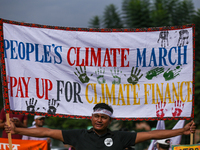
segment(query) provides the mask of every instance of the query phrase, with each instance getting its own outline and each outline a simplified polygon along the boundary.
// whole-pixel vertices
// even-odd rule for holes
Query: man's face
[[[39,119],[35,119],[35,125],[38,127],[43,127],[45,120],[45,118],[41,118]]]
[[[98,114],[93,114],[92,117],[91,122],[92,120],[92,125],[94,129],[94,130],[99,131],[107,131],[107,128],[109,124],[110,124],[112,120],[111,119],[108,115],[97,113]]]

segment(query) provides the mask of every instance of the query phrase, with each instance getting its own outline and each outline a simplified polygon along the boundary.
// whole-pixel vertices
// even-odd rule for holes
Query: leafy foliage
[[[122,28],[122,25],[120,15],[117,11],[117,9],[115,5],[111,4],[107,6],[106,6],[103,17],[103,24],[104,28]]]
[[[106,7],[102,18],[101,20],[99,16],[95,16],[91,19],[90,19],[89,23],[89,27],[94,28],[100,28],[102,26],[104,28],[121,28],[123,27],[122,22],[120,17],[120,13],[118,11],[116,6],[112,4],[111,4],[107,6]]]
[[[87,129],[88,126],[91,126],[91,121],[87,119],[78,119],[64,118],[50,117],[45,120],[47,121],[45,121],[47,126],[51,128],[62,129]]]
[[[133,28],[149,27],[150,24],[151,26],[150,10],[149,6],[150,6],[149,0],[123,0],[122,8],[122,12],[124,21],[124,26],[128,28]]]
[[[154,4],[153,9],[151,13],[152,18],[153,22],[153,26],[168,26],[170,25],[169,18],[170,18],[167,9],[168,11],[168,5],[167,5],[169,1],[163,0],[165,1],[160,0],[156,0],[156,2]]]
[[[100,28],[100,20],[99,16],[94,16],[91,20],[90,18],[89,25],[90,23],[89,27],[94,28]]]

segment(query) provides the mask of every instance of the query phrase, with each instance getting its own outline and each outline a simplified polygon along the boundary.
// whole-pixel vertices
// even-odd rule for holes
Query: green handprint
[[[134,85],[137,84],[140,78],[144,75],[142,74],[139,76],[140,73],[142,71],[139,69],[138,73],[137,73],[138,68],[136,68],[134,74],[133,74],[134,67],[132,67],[131,74],[130,77],[127,79],[128,82]],[[137,73],[137,74],[136,73]],[[139,76],[139,77],[138,77]]]
[[[149,81],[150,80],[154,77],[164,72],[164,67],[159,68],[158,66],[157,68],[155,68],[151,70],[146,73],[146,77]]]
[[[112,82],[112,84],[120,84],[121,82],[121,78],[119,76],[120,71],[117,69],[117,71],[115,66],[114,69],[115,70],[110,70],[112,75],[114,79]]]
[[[181,71],[182,67],[181,69],[180,66],[177,66],[176,69],[172,70],[170,70],[170,68],[163,74],[163,78],[164,77],[166,81],[173,79],[177,76],[178,76],[180,71]]]
[[[87,76],[87,74],[86,74],[86,67],[84,66],[84,73],[81,66],[80,66],[80,73],[79,70],[77,68],[75,68],[77,70],[77,73],[76,72],[74,72],[76,76],[79,78],[80,81],[81,81],[82,83],[88,83],[90,79],[89,79],[89,77]],[[78,73],[78,74],[77,74]]]
[[[95,71],[95,73],[97,76],[97,80],[99,84],[105,83],[106,81],[104,77],[105,69],[104,67],[102,70],[101,66],[99,70],[99,67],[97,71]]]

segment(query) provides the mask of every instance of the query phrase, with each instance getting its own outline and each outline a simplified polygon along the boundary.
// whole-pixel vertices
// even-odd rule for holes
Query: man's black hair
[[[97,104],[93,107],[93,109],[94,111],[99,108],[102,108],[108,110],[113,113],[113,111],[112,107],[104,103],[99,103]]]

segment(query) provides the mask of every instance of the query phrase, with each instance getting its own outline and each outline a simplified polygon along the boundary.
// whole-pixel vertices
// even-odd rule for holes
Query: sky
[[[102,16],[104,11],[105,7],[111,4],[113,4],[118,7],[119,12],[121,10],[122,2],[122,0],[0,0],[0,18],[10,20],[22,22],[39,24],[44,25],[60,26],[69,27],[76,27],[87,28],[89,25],[89,20],[94,16],[99,15],[97,16]],[[194,5],[196,9],[200,9],[200,0],[193,0]]]

